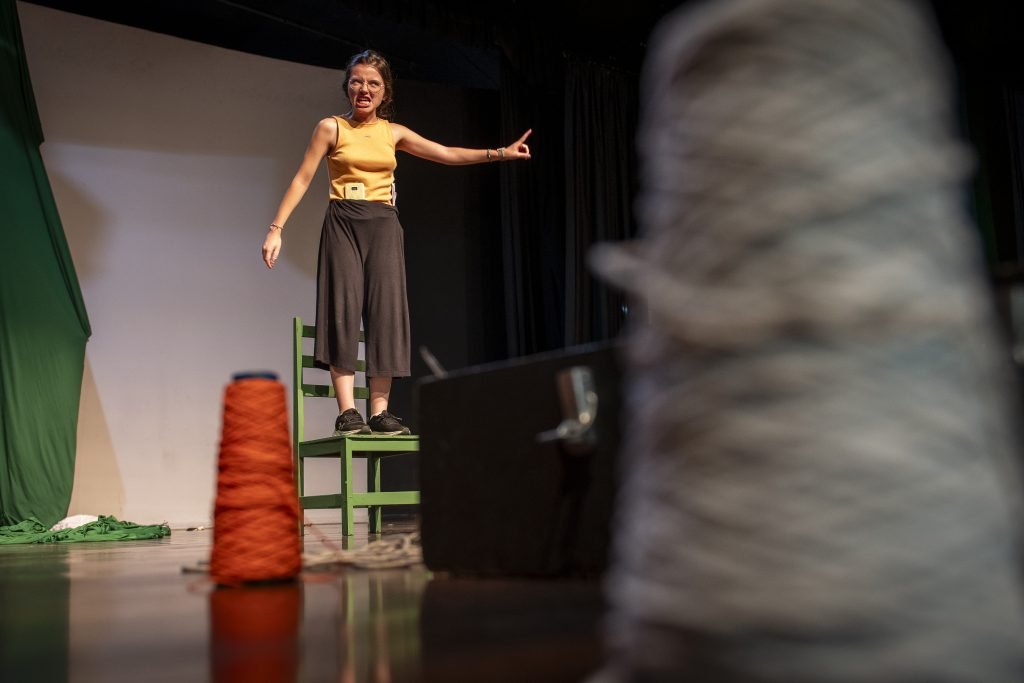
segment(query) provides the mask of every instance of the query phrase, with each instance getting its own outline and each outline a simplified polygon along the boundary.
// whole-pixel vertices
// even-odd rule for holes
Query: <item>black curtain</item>
[[[1020,89],[1007,87],[1002,90],[1002,102],[1009,142],[1008,149],[1009,161],[1008,185],[1010,190],[1008,218],[1009,226],[1012,226],[1013,244],[1015,248],[1015,260],[1019,269],[1024,271],[1024,93]]]
[[[971,74],[960,74],[960,102],[965,137],[974,150],[977,161],[970,194],[970,209],[979,229],[987,261],[997,279],[1019,280],[1024,268],[1024,142],[1024,92],[1010,85],[995,83]]]
[[[529,163],[507,163],[502,165],[500,183],[505,320],[508,357],[516,357],[563,347],[563,293],[566,279],[564,264],[565,189],[562,169],[563,129],[563,59],[538,42],[529,47],[519,44],[514,59],[505,58],[501,72],[501,144],[513,142],[529,127],[534,131],[530,141],[533,156]]]
[[[998,282],[1021,282],[1024,278],[1024,72],[1021,68],[1019,29],[1024,18],[1024,11],[1017,4],[983,0],[973,3],[963,3],[956,0],[931,0],[941,35],[949,51],[950,61],[955,68],[961,117],[965,137],[976,153],[977,164],[970,194],[970,206],[981,233],[987,260]]]
[[[608,66],[570,57],[566,62],[565,105],[565,179],[566,199],[565,324],[564,339],[566,346],[611,338],[619,333],[626,315],[625,296],[596,279],[586,267],[586,253],[597,242],[628,240],[635,235],[636,229],[632,207],[636,186],[635,139],[638,94],[635,75]]]
[[[526,53],[522,50],[502,69],[502,138],[510,140],[532,125],[534,158],[528,164],[509,164],[502,169],[502,215],[506,322],[509,356],[517,356],[614,337],[621,329],[626,313],[624,297],[597,280],[586,267],[586,253],[596,242],[625,240],[636,234],[632,205],[636,185],[635,140],[638,104],[637,76],[627,71],[570,55],[552,54],[539,46]]]

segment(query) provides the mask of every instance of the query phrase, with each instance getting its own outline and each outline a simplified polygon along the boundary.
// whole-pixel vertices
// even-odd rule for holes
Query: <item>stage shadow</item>
[[[85,362],[79,411],[74,481],[68,514],[105,514],[121,516],[124,499],[124,484],[116,456],[106,416],[101,403],[90,361],[87,354]]]

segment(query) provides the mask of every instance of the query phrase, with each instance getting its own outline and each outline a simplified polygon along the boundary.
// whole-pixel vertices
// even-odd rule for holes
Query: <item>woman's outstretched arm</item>
[[[484,163],[495,161],[529,159],[530,155],[529,147],[525,142],[532,132],[532,129],[525,132],[518,140],[507,146],[491,149],[474,149],[445,146],[421,136],[405,126],[392,123],[391,127],[395,140],[396,148],[424,159],[448,165],[463,165]]]

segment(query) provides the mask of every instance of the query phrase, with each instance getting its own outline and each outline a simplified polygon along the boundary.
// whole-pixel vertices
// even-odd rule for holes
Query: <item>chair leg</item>
[[[377,455],[373,455],[367,458],[367,487],[370,492],[379,492],[381,489],[381,466],[382,457]],[[382,530],[382,506],[372,506],[368,507],[369,529],[370,534],[379,534]]]
[[[354,509],[351,502],[352,498],[352,464],[353,456],[351,443],[346,439],[344,446],[341,466],[341,487],[342,499],[340,508],[341,512],[342,532],[344,536],[354,536]]]
[[[302,457],[298,455],[298,450],[296,449],[294,468],[295,479],[298,501],[298,528],[300,537],[304,535],[305,528],[304,521],[304,508],[302,504],[302,498],[304,494],[304,481],[303,474],[304,470]]]

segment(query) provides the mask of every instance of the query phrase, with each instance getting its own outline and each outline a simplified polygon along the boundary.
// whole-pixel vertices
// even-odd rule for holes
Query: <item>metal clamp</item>
[[[537,435],[537,441],[543,443],[557,441],[570,452],[577,454],[584,454],[591,451],[596,442],[596,435],[593,430],[598,408],[598,396],[595,390],[592,370],[585,366],[574,366],[559,372],[556,377],[556,381],[563,418],[562,422],[554,429],[542,432]]]

